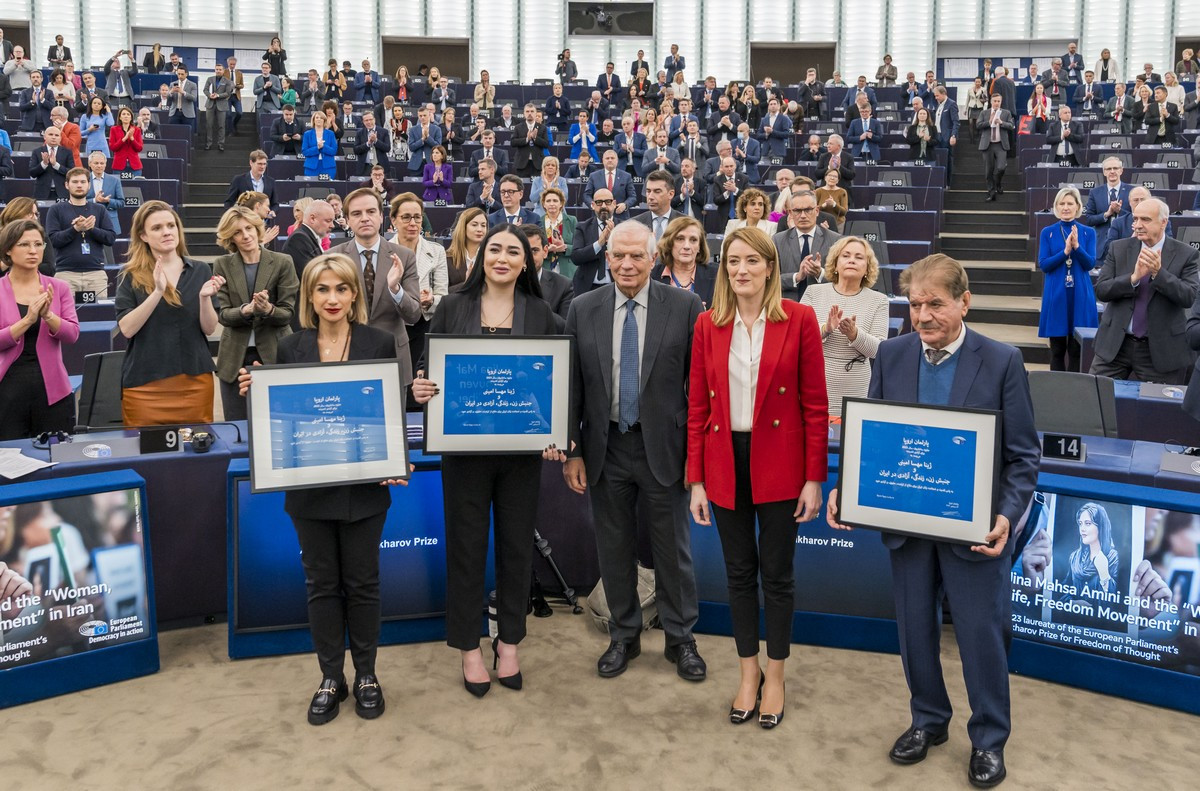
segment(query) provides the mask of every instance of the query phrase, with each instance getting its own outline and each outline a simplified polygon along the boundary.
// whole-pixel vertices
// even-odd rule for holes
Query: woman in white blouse
[[[1115,58],[1112,57],[1110,50],[1106,48],[1102,50],[1100,59],[1096,61],[1094,71],[1096,79],[1101,82],[1115,82],[1120,81],[1120,74],[1118,64]]]
[[[732,219],[728,221],[724,234],[727,236],[737,229],[743,227],[756,227],[769,234],[773,233],[776,229],[776,223],[771,222],[769,218],[768,198],[764,192],[756,188],[748,188],[739,195],[736,206],[737,219]]]
[[[449,276],[445,249],[441,245],[430,241],[422,236],[424,201],[414,193],[408,192],[396,196],[390,204],[390,215],[395,234],[392,240],[398,245],[412,251],[416,258],[419,282],[419,300],[423,317],[416,323],[407,327],[413,370],[416,370],[417,363],[425,349],[424,336],[441,299],[449,293]]]
[[[888,331],[888,300],[885,293],[871,289],[879,275],[878,261],[870,245],[861,237],[847,236],[838,240],[829,251],[825,266],[825,276],[828,282],[811,285],[805,290],[801,302],[812,307],[820,321],[830,415],[840,417],[843,396],[863,397],[867,395],[871,372],[871,361],[875,358],[880,343],[886,339]]]
[[[1166,72],[1163,76],[1165,89],[1167,94],[1167,102],[1176,105],[1181,114],[1184,107],[1186,92],[1184,88],[1179,82],[1177,76],[1174,72]]]

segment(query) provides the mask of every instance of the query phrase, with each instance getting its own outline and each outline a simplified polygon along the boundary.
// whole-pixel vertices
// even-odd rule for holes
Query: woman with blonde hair
[[[276,362],[278,343],[292,333],[291,326],[299,285],[294,264],[290,256],[263,249],[264,227],[260,214],[240,202],[248,195],[262,195],[251,191],[243,194],[238,204],[226,211],[217,226],[217,243],[229,253],[214,259],[213,272],[224,281],[217,293],[219,323],[224,327],[218,352],[217,371],[225,420],[239,420],[247,418],[245,400],[239,395],[238,370],[258,362],[269,365]]]
[[[756,227],[765,232],[772,233],[777,225],[769,220],[769,202],[767,196],[762,190],[755,188],[749,188],[739,193],[736,204],[736,219],[730,219],[725,230],[725,236],[742,227]]]
[[[566,180],[561,174],[561,163],[557,156],[549,155],[543,158],[540,175],[535,176],[531,179],[530,194],[530,200],[535,204],[539,204],[542,191],[552,188],[557,188],[565,195],[568,190]]]
[[[554,186],[541,191],[537,202],[540,206],[540,222],[547,237],[545,267],[569,279],[573,277],[576,267],[570,256],[578,220],[565,211],[566,191]]]
[[[748,124],[751,130],[755,130],[760,126],[761,116],[760,106],[755,89],[753,85],[746,85],[734,107],[741,119]]]
[[[312,726],[327,723],[338,715],[340,705],[352,692],[344,674],[347,635],[356,676],[352,687],[357,715],[370,720],[383,714],[385,703],[375,668],[380,629],[379,544],[391,497],[387,486],[406,483],[396,478],[374,483],[338,485],[285,492],[284,509],[292,519],[298,538],[306,578],[309,626],[323,679],[309,706],[306,718]],[[366,299],[359,287],[361,277],[358,265],[342,254],[323,254],[311,260],[305,268],[300,288],[300,323],[303,329],[280,340],[276,362],[283,364],[395,359],[395,339],[390,333],[367,325]],[[244,367],[239,373],[240,394],[244,396],[251,384],[252,374]]]
[[[1166,93],[1166,99],[1168,103],[1175,104],[1181,113],[1184,107],[1186,92],[1183,86],[1181,85],[1177,76],[1174,72],[1166,72],[1163,76],[1164,86]]]
[[[1043,291],[1039,322],[1039,336],[1048,338],[1051,352],[1050,367],[1052,371],[1079,371],[1081,366],[1081,346],[1074,336],[1075,327],[1097,328],[1099,319],[1090,272],[1096,267],[1096,234],[1094,228],[1079,220],[1083,204],[1080,192],[1073,185],[1059,189],[1052,208],[1058,221],[1042,230],[1039,237],[1038,264],[1043,273]]]
[[[670,86],[670,93],[676,101],[686,98],[691,99],[691,91],[683,71],[677,71],[674,76]]]
[[[213,275],[208,263],[189,258],[182,224],[174,209],[162,200],[144,202],[132,219],[127,259],[118,281],[116,297],[117,324],[128,343],[122,370],[122,414],[125,425],[137,426],[211,422],[213,418],[213,363],[206,339],[215,332],[219,322],[212,298],[224,283],[224,278]]]
[[[715,519],[725,561],[731,616],[742,676],[728,715],[735,726],[750,720],[758,711],[760,728],[771,729],[783,720],[785,705],[785,660],[789,657],[794,599],[794,550],[798,523],[817,517],[822,500],[821,485],[827,474],[827,400],[817,318],[810,307],[782,298],[778,254],[770,236],[758,228],[735,229],[724,241],[711,310],[701,314],[696,323],[691,360],[686,481],[690,488],[690,511],[697,524],[708,526]],[[766,625],[767,662],[765,672],[759,662],[759,575]]]
[[[867,395],[871,371],[871,362],[876,356],[879,344],[887,338],[889,313],[887,294],[872,288],[880,274],[877,258],[870,244],[860,237],[846,236],[835,242],[824,261],[824,282],[809,285],[802,296],[801,303],[809,305],[822,323],[820,329],[830,416],[840,417],[843,396],[863,397]]]
[[[477,207],[472,207],[459,214],[452,232],[451,241],[447,253],[448,278],[450,290],[453,291],[466,280],[468,274],[477,259],[480,246],[488,231],[487,213]]]
[[[267,221],[274,218],[275,214],[270,207],[270,198],[266,194],[252,190],[248,190],[239,196],[236,205],[240,207],[244,207],[255,213],[263,225],[261,245],[269,245],[278,236],[280,228],[276,225],[266,227]]]

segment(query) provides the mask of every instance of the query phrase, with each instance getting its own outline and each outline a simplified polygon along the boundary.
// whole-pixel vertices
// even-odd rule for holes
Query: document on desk
[[[44,461],[23,455],[19,448],[0,448],[0,476],[9,479],[15,479],[44,468],[54,466],[55,462]]]

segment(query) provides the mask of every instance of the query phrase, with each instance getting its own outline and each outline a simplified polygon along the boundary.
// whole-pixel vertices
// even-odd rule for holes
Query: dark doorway
[[[0,27],[4,32],[4,40],[11,42],[14,46],[21,46],[27,58],[37,63],[43,60],[38,53],[31,53],[30,46],[30,30],[28,21],[12,21],[0,20]],[[73,42],[67,42],[69,47]]]
[[[770,76],[778,84],[788,85],[803,82],[808,68],[816,68],[819,79],[823,81],[830,78],[836,61],[836,43],[812,43],[798,44],[790,42],[751,42],[750,47],[750,68],[752,82],[759,83],[764,76]]]
[[[405,65],[410,75],[415,78],[420,65],[437,66],[442,75],[455,78],[462,82],[473,81],[479,76],[471,73],[469,39],[442,39],[383,37],[383,70],[392,75],[400,65]]]

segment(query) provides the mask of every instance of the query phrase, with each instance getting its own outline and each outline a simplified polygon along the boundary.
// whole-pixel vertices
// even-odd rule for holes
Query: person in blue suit
[[[648,144],[647,140],[644,134],[635,130],[632,115],[627,114],[622,117],[622,131],[615,136],[612,150],[617,152],[620,166],[631,175],[637,175]]]
[[[692,113],[692,100],[687,98],[678,99],[677,105],[678,111],[667,121],[668,145],[675,146],[680,138],[686,134],[688,121],[699,121],[698,117]]]
[[[430,155],[433,147],[442,144],[442,135],[440,127],[431,120],[428,108],[423,106],[418,111],[418,123],[413,125],[410,129],[408,137],[410,153],[408,169],[413,174],[423,173],[424,165],[431,161]]]
[[[787,145],[793,133],[793,125],[791,120],[786,114],[781,112],[778,98],[772,97],[767,103],[767,111],[760,122],[758,132],[759,138],[765,150],[765,156],[782,158],[786,155]]]
[[[570,154],[570,159],[578,159],[581,151],[586,150],[589,154],[592,160],[598,159],[597,151],[595,146],[597,130],[594,124],[589,123],[587,110],[580,110],[577,114],[577,119],[568,132],[568,141],[572,146]]]
[[[499,191],[501,206],[487,216],[489,227],[505,223],[516,225],[522,225],[527,223],[538,224],[539,220],[536,214],[523,206],[524,182],[520,177],[511,174],[503,177],[500,181]]]
[[[1133,234],[1132,221],[1132,211],[1143,201],[1153,196],[1149,190],[1140,186],[1132,188],[1128,194],[1128,213],[1112,218],[1106,241],[1106,253],[1107,246],[1118,240],[1131,238]],[[1174,238],[1173,227],[1168,219],[1165,233],[1167,237]],[[1200,210],[1200,201],[1192,207]],[[1097,260],[1104,261],[1101,257],[1097,256]]]
[[[879,141],[883,139],[884,133],[881,123],[872,116],[869,106],[862,106],[858,117],[851,122],[847,135],[849,149],[854,157],[870,161],[879,161],[880,155]]]
[[[732,156],[737,166],[736,170],[744,173],[752,184],[758,183],[760,178],[758,164],[761,158],[762,149],[759,143],[750,133],[750,126],[744,121],[738,127],[738,135],[732,142]]]
[[[1101,164],[1105,182],[1090,190],[1081,221],[1094,229],[1096,237],[1095,260],[1103,260],[1107,247],[1109,230],[1114,219],[1130,214],[1129,196],[1132,186],[1121,181],[1123,166],[1121,160],[1115,157],[1107,157]],[[1200,192],[1196,198],[1200,201]]]
[[[611,209],[612,219],[618,223],[629,218],[629,210],[637,206],[638,202],[637,193],[629,173],[619,167],[616,151],[609,149],[603,153],[602,167],[589,175],[583,192],[583,203],[590,205],[594,202],[594,195],[599,189],[610,189],[616,205]]]
[[[102,151],[92,151],[88,156],[87,162],[89,171],[89,190],[86,196],[87,201],[106,207],[115,234],[120,237],[121,231],[118,209],[123,208],[125,204],[125,198],[121,181],[116,175],[105,173],[108,159]],[[97,194],[102,196],[101,200],[97,200]]]
[[[304,176],[318,176],[325,174],[331,179],[336,178],[336,156],[338,152],[338,144],[334,132],[326,127],[327,118],[324,112],[318,110],[312,116],[312,127],[304,132],[301,143],[302,153],[305,159]]]
[[[1078,221],[1082,202],[1078,190],[1070,185],[1059,190],[1054,202],[1054,211],[1059,221],[1043,229],[1039,237],[1038,264],[1044,274],[1043,291],[1039,323],[1039,337],[1049,338],[1051,356],[1050,367],[1052,371],[1080,371],[1081,355],[1080,345],[1074,337],[1075,327],[1098,327],[1096,299],[1089,274],[1096,264],[1096,235],[1092,227]]]
[[[354,79],[355,94],[358,101],[363,102],[369,102],[373,106],[379,103],[382,99],[380,79],[378,72],[372,69],[368,60],[362,60],[362,70],[355,74]]]
[[[874,111],[877,101],[876,94],[873,88],[867,86],[866,76],[860,75],[857,80],[856,86],[848,90],[842,102],[843,108],[850,110],[855,107],[857,100],[860,95],[865,95],[873,111]]]
[[[929,747],[946,742],[952,712],[942,673],[939,644],[942,631],[941,599],[947,595],[954,609],[955,632],[972,712],[967,727],[972,746],[967,778],[978,787],[996,786],[1006,775],[1003,751],[1011,729],[1007,646],[1011,615],[1011,537],[1035,492],[1040,452],[1027,376],[1020,351],[968,329],[963,322],[971,303],[967,273],[959,262],[940,253],[913,263],[901,276],[901,286],[908,299],[914,331],[885,341],[879,346],[869,385],[870,399],[1002,411],[1000,446],[993,527],[981,544],[970,546],[885,532],[881,535],[890,552],[901,656],[910,692],[911,726],[896,740],[889,755],[898,764],[916,764],[926,757]],[[838,497],[835,489],[828,500],[827,521],[834,529],[847,529],[838,522]]]
[[[929,108],[938,132],[937,147],[946,149],[948,154],[946,167],[947,185],[952,174],[954,155],[953,149],[956,144],[959,127],[959,108],[953,100],[949,99],[946,88],[939,84],[934,91],[935,103]]]

